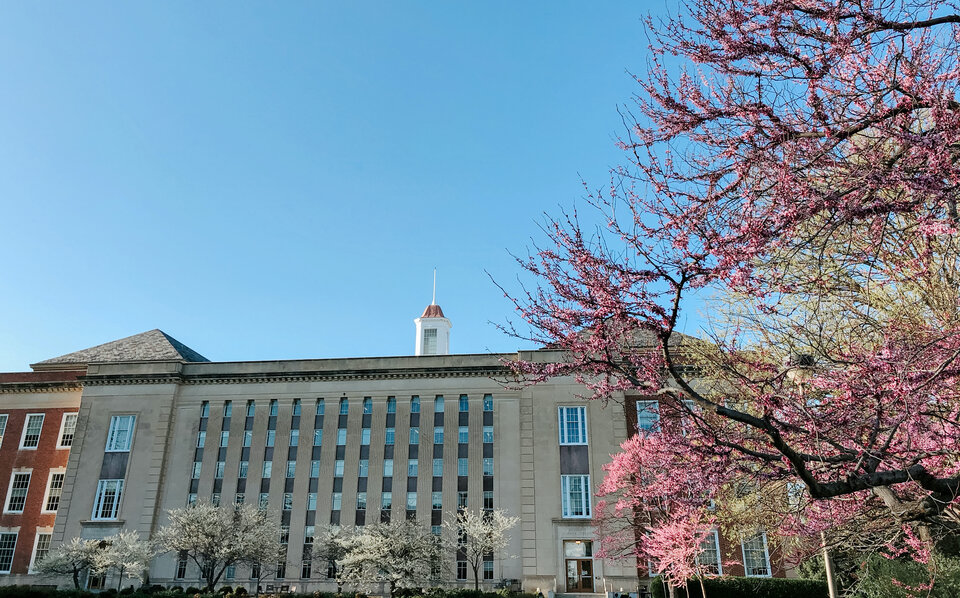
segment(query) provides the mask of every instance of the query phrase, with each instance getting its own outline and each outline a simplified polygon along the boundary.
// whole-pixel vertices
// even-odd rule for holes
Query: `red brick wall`
[[[2,496],[2,507],[5,507],[13,470],[23,468],[32,469],[25,507],[22,514],[0,514],[0,527],[20,527],[11,573],[27,573],[31,559],[37,527],[54,527],[55,514],[42,514],[44,496],[46,492],[50,469],[66,467],[69,454],[69,449],[56,449],[64,412],[77,412],[78,407],[67,408],[29,409],[0,409],[0,414],[8,414],[8,419],[0,450],[0,492]],[[44,419],[38,446],[35,450],[20,450],[19,446],[27,414],[44,413]]]

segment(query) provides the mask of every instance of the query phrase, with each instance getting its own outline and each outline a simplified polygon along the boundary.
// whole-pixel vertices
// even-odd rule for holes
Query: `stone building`
[[[450,323],[438,306],[431,304],[417,321],[416,356],[214,363],[158,329],[35,364],[32,372],[0,375],[0,422],[6,423],[6,437],[0,445],[0,480],[9,480],[4,512],[0,521],[0,573],[10,573],[1,583],[44,583],[28,572],[32,562],[51,546],[75,537],[104,538],[126,527],[148,537],[165,524],[167,511],[202,499],[216,504],[255,503],[279,513],[289,558],[266,584],[303,591],[336,589],[325,564],[299,559],[322,525],[357,526],[394,517],[412,517],[435,530],[461,506],[502,509],[521,518],[507,550],[483,564],[482,575],[486,585],[517,579],[527,591],[593,593],[638,587],[637,562],[598,559],[591,519],[603,465],[648,412],[648,403],[631,398],[605,405],[576,398],[581,388],[568,378],[517,390],[504,385],[507,359],[543,360],[559,357],[551,351],[472,355],[448,355]],[[194,565],[170,553],[155,557],[149,572],[151,584],[197,585],[199,574]],[[760,555],[750,555],[754,575],[771,574],[765,540]],[[223,584],[253,588],[249,570],[230,570]],[[471,574],[465,562],[455,562],[448,584],[466,583]],[[48,509],[55,494],[60,503]]]

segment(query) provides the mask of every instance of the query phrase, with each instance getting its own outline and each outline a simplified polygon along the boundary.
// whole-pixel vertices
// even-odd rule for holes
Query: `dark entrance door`
[[[567,592],[571,592],[592,593],[594,590],[593,577],[593,563],[592,559],[566,559]]]

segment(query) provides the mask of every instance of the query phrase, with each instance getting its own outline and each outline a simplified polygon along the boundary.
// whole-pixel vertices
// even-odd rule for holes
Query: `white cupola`
[[[446,318],[440,306],[436,304],[436,269],[434,275],[434,283],[433,298],[431,304],[426,307],[422,315],[414,320],[416,328],[415,355],[448,355],[450,351],[450,330],[452,326],[450,320]]]

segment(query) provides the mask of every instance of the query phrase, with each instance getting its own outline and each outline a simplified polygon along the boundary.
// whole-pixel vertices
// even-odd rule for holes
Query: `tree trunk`
[[[701,598],[707,598],[707,594],[705,588],[704,580],[702,575],[698,575],[698,579],[701,590]]]
[[[73,573],[72,575],[76,590],[80,590],[79,577],[80,570],[76,568],[73,569]]]
[[[471,563],[472,568],[474,573],[475,583],[475,590],[479,590],[479,565],[474,563]]]

